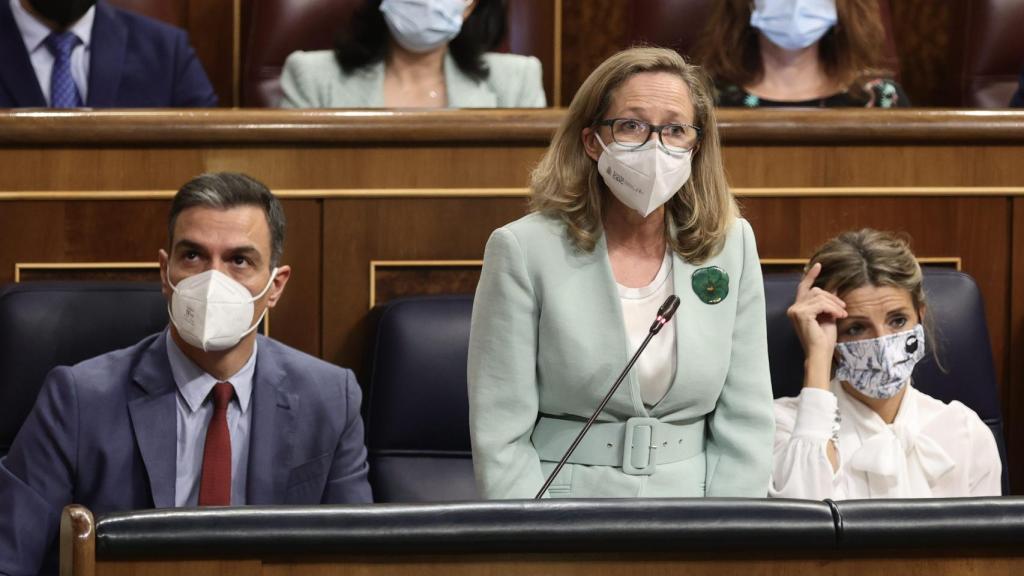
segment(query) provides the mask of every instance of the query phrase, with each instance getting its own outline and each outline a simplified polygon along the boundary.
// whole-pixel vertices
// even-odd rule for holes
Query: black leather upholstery
[[[115,513],[96,520],[97,559],[112,560],[135,557],[284,556],[385,552],[397,554],[420,553],[482,553],[599,551],[604,552],[729,549],[734,550],[832,549],[835,545],[835,520],[826,502],[758,499],[694,499],[570,500],[504,501],[399,505],[181,509]]]
[[[370,375],[364,402],[371,484],[377,502],[412,502],[474,499],[476,495],[470,450],[466,367],[472,296],[431,296],[393,301],[381,311],[369,367]]]
[[[1001,547],[1021,547],[1024,543],[1024,498],[1016,497],[997,498],[920,499],[912,500],[857,500],[830,502],[836,512],[839,548],[850,549],[919,548],[937,550],[946,548],[955,549]]]
[[[158,283],[143,283],[32,282],[8,285],[0,289],[0,368],[4,377],[0,380],[0,456],[6,454],[19,428],[31,409],[47,372],[57,365],[71,365],[96,355],[133,344],[147,335],[163,329],[167,323],[166,305]]]
[[[1009,494],[1005,446],[997,385],[983,303],[977,286],[970,276],[953,270],[925,267],[924,286],[935,331],[942,368],[937,365],[933,356],[928,354],[914,372],[914,385],[922,391],[945,402],[958,400],[975,411],[989,427],[995,437],[1003,463],[1003,492]],[[770,366],[775,397],[798,395],[802,384],[803,357],[800,344],[786,315],[786,310],[793,301],[799,274],[770,274],[765,276],[765,288]]]

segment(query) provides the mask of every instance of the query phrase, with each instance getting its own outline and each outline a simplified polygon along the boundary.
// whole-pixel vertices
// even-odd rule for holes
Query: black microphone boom
[[[578,434],[534,498],[540,500],[570,457],[623,381],[651,340],[674,315],[680,303],[680,299],[674,295],[670,295],[660,307],[655,320],[649,329],[649,333],[625,367],[611,388]]]

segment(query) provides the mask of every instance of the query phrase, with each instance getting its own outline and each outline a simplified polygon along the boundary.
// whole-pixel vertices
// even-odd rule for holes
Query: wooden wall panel
[[[1007,432],[1008,446],[1013,446],[1013,453],[1009,456],[1011,484],[1014,488],[1014,493],[1021,493],[1024,489],[1024,449],[1019,448],[1024,441],[1024,198],[1014,198],[1012,202],[1012,238],[1010,247],[1011,259],[1011,282],[1009,288],[1009,317],[1010,331],[1007,355],[1009,359],[1009,367],[1008,390],[1002,406]]]
[[[431,199],[374,200],[358,199],[325,201],[324,213],[323,357],[343,365],[358,368],[362,366],[366,351],[367,327],[365,323],[370,301],[370,260],[463,260],[480,259],[487,239],[492,231],[526,213],[526,203],[524,198],[485,199],[463,198],[435,198]]]

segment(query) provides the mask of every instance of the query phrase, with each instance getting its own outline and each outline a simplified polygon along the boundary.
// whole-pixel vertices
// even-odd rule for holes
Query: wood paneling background
[[[313,111],[0,113],[0,282],[12,281],[16,263],[152,262],[166,242],[166,214],[173,191],[197,173],[214,170],[243,170],[266,182],[283,197],[289,222],[285,259],[295,269],[286,295],[270,319],[270,333],[285,343],[358,370],[365,359],[372,261],[419,261],[427,264],[417,272],[379,276],[382,295],[405,293],[410,282],[435,282],[427,290],[472,285],[472,270],[454,271],[446,262],[480,260],[489,232],[525,213],[529,171],[541,155],[563,112],[547,111],[408,112],[350,113]],[[841,230],[866,226],[907,231],[919,256],[961,258],[964,271],[976,278],[984,298],[1002,400],[1015,492],[1024,492],[1024,326],[1024,162],[1024,113],[929,111],[803,111],[772,114],[733,110],[720,112],[726,169],[756,233],[762,258],[806,258],[818,244]],[[53,278],[59,271],[36,272],[34,278]]]

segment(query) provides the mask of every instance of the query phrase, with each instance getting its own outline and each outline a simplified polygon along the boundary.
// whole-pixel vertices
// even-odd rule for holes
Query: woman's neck
[[[392,40],[385,64],[386,73],[402,83],[415,84],[427,81],[435,81],[439,78],[443,78],[443,71],[444,57],[448,47],[444,45],[430,52],[420,53],[408,51]]]
[[[780,101],[801,101],[828,97],[838,92],[838,88],[825,71],[819,55],[819,46],[818,42],[799,50],[786,50],[773,43],[763,35],[759,35],[759,42],[763,73],[753,84],[743,87],[750,93],[765,99]]]
[[[663,258],[666,247],[665,222],[665,206],[660,207],[646,218],[613,197],[606,202],[603,220],[603,226],[609,251],[620,249],[636,254],[644,254]]]
[[[383,89],[384,103],[386,107],[404,108],[437,108],[447,106],[447,95],[444,74],[444,58],[448,47],[444,46],[429,52],[423,53],[410,52],[392,41],[385,63],[385,71]]]

